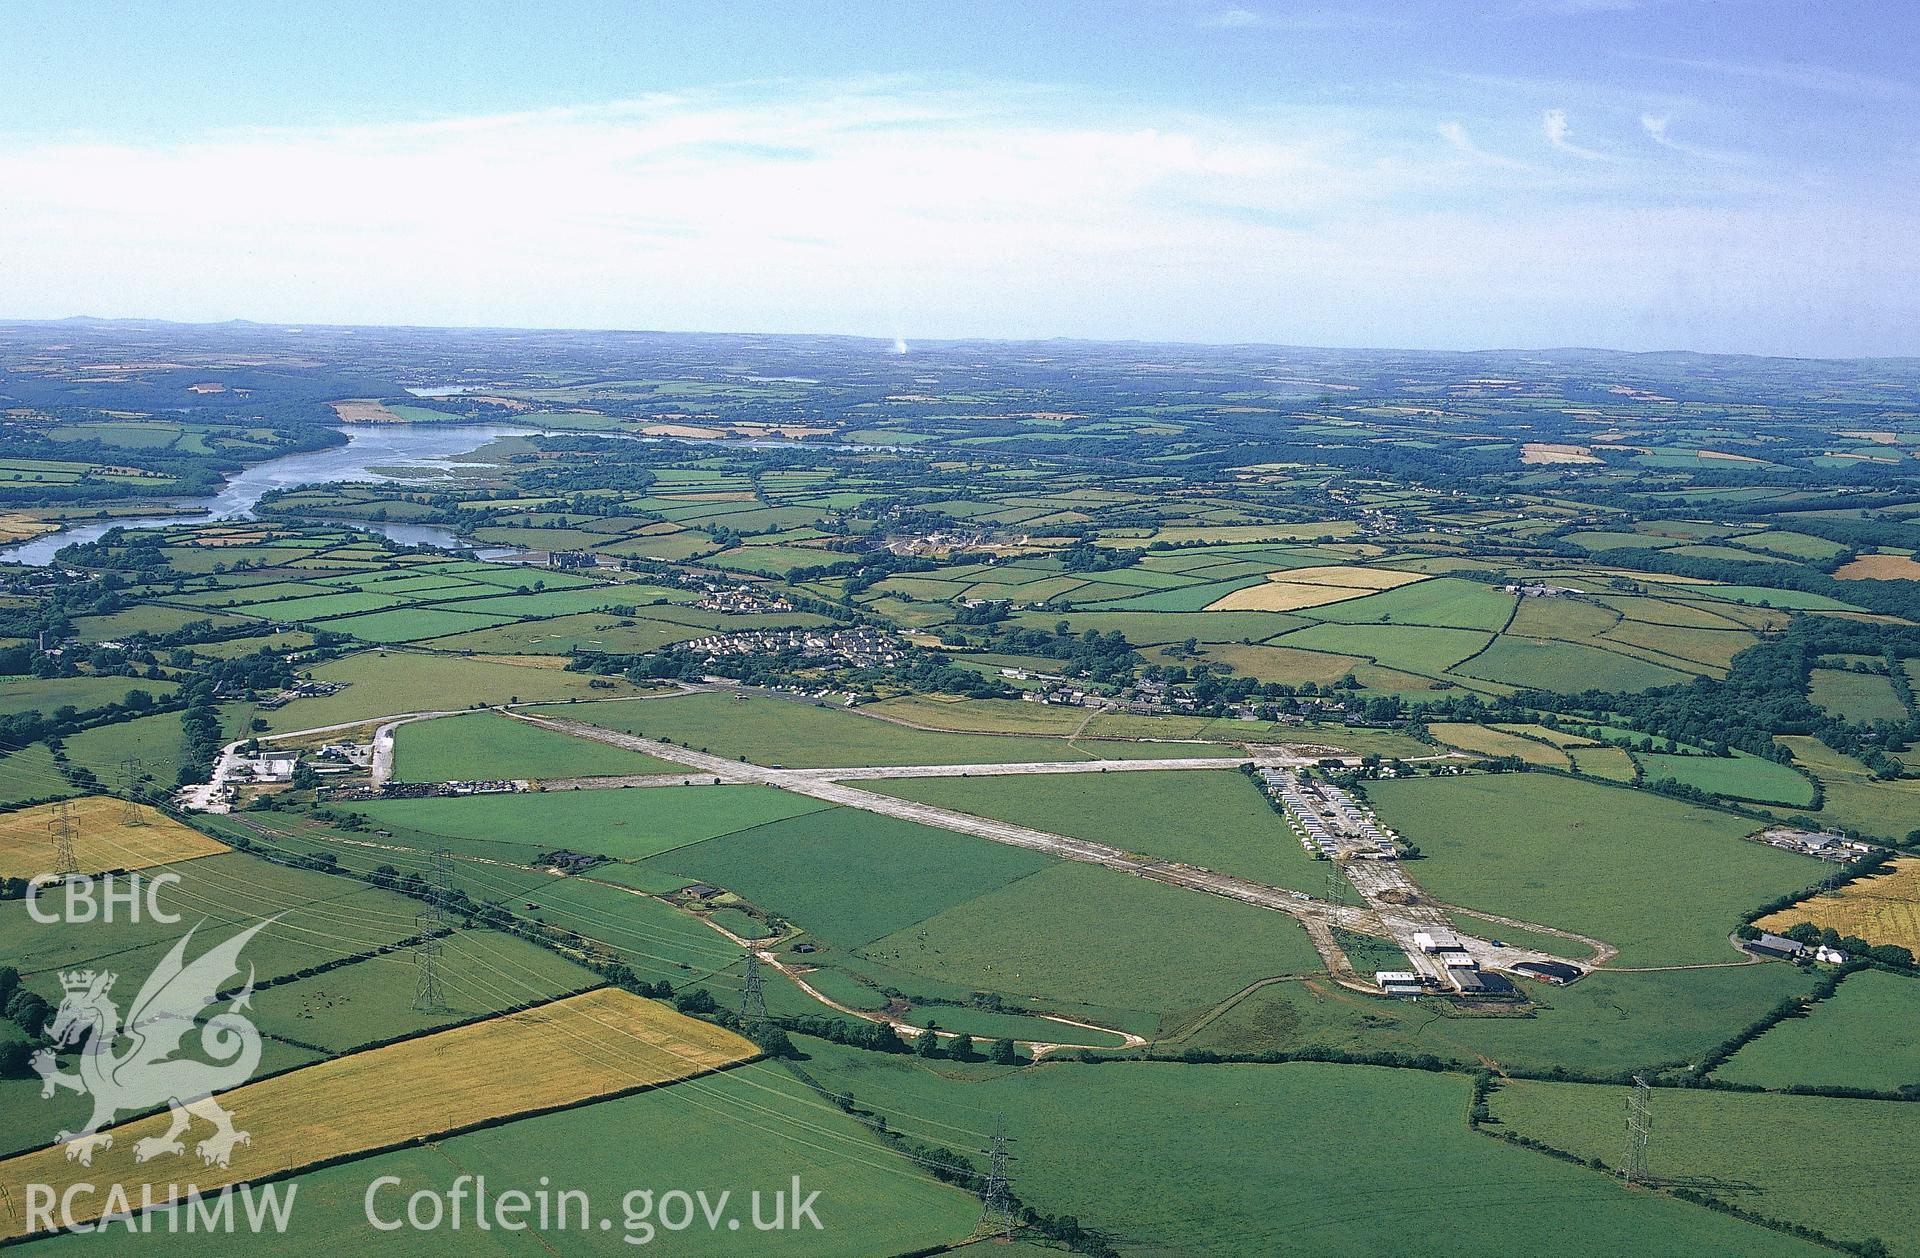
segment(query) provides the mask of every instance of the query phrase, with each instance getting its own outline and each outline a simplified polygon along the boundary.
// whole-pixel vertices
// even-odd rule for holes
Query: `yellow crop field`
[[[1349,565],[1327,565],[1277,571],[1269,574],[1266,583],[1235,591],[1213,602],[1204,610],[1213,611],[1245,610],[1284,611],[1321,606],[1428,579],[1429,574]]]
[[[1895,554],[1871,554],[1858,557],[1834,572],[1835,578],[1846,580],[1876,579],[1881,580],[1905,579],[1920,580],[1920,564],[1912,556]]]
[[[404,423],[403,419],[377,400],[363,399],[334,402],[330,404],[343,423]]]
[[[1270,580],[1294,583],[1348,587],[1376,591],[1388,589],[1428,579],[1430,574],[1383,568],[1346,565],[1329,565],[1290,569],[1268,575]]]
[[[250,1140],[232,1149],[231,1166],[203,1165],[192,1145],[213,1130],[199,1118],[184,1136],[185,1155],[162,1154],[144,1163],[135,1161],[136,1141],[165,1134],[166,1114],[143,1118],[111,1130],[114,1142],[85,1167],[54,1145],[0,1163],[0,1238],[23,1234],[26,1185],[120,1184],[137,1204],[147,1184],[156,1203],[192,1184],[203,1196],[227,1185],[517,1115],[534,1113],[675,1081],[752,1058],[759,1050],[739,1036],[623,990],[604,988],[514,1013],[328,1061],[234,1089],[216,1098]],[[105,1203],[104,1194],[88,1194],[78,1201]]]
[[[1866,939],[1869,943],[1902,946],[1920,956],[1920,858],[1892,861],[1892,873],[1858,880],[1831,894],[1819,895],[1755,922],[1760,929],[1780,933],[1804,921],[1824,929],[1829,927],[1844,935]]]
[[[1595,464],[1603,461],[1587,447],[1575,445],[1535,442],[1523,443],[1521,462],[1526,465],[1563,464]]]
[[[81,871],[134,870],[228,851],[228,847],[144,805],[137,805],[130,819],[125,802],[102,795],[67,801],[76,865]],[[0,816],[0,876],[27,878],[54,871],[52,827],[59,821],[61,804],[47,804]]]
[[[1234,591],[1208,605],[1204,611],[1284,611],[1315,607],[1364,596],[1373,592],[1369,589],[1321,584],[1297,583],[1270,580],[1264,583]]]
[[[40,520],[31,516],[17,513],[0,514],[0,543],[11,543],[23,541],[58,529],[57,523]]]

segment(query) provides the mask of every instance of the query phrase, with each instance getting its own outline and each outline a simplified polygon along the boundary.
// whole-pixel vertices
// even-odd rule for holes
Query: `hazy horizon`
[[[1023,336],[971,336],[898,338],[891,334],[858,331],[560,325],[382,323],[311,320],[267,320],[240,315],[218,320],[186,320],[144,315],[105,316],[90,314],[30,317],[0,314],[0,326],[50,326],[62,324],[160,324],[184,328],[248,327],[297,335],[307,330],[540,333],[596,335],[805,338],[872,342],[894,355],[903,352],[883,348],[904,339],[910,357],[914,346],[977,344],[1005,346],[1067,344],[1215,349],[1259,349],[1336,353],[1428,354],[1465,356],[1515,354],[1597,354],[1646,357],[1679,356],[1825,362],[1920,362],[1920,351],[1902,354],[1785,354],[1700,349],[1678,346],[1635,349],[1601,345],[1552,344],[1452,347],[1376,344],[1316,344],[1253,340],[1232,341],[1131,337],[1101,337],[1066,334]]]

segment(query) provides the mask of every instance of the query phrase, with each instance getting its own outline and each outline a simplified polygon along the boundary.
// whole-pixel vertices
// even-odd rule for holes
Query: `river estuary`
[[[503,437],[537,435],[541,430],[494,424],[345,426],[346,445],[282,456],[249,466],[229,479],[217,493],[203,498],[168,500],[171,515],[77,522],[58,532],[0,550],[0,561],[42,566],[52,562],[55,551],[70,544],[95,540],[114,527],[134,528],[251,519],[254,506],[270,491],[326,482],[404,482],[425,487],[455,473],[449,462]],[[399,544],[468,548],[486,557],[515,553],[509,549],[477,547],[438,525],[357,521],[336,521],[382,534]],[[388,473],[412,471],[402,478]]]

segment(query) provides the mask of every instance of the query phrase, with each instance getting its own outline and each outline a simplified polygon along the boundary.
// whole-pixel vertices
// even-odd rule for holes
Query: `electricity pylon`
[[[52,846],[54,872],[61,876],[78,873],[78,864],[73,847],[74,829],[70,801],[62,800],[58,804],[49,824],[49,835]]]
[[[740,1016],[743,1024],[752,1027],[764,1022],[768,1016],[764,995],[759,957],[751,948],[747,954],[745,979],[742,991]]]
[[[419,937],[414,951],[417,970],[416,992],[413,1004],[414,1009],[430,1012],[445,1012],[448,1008],[442,990],[441,974],[442,936],[450,927],[451,919],[447,907],[451,889],[448,854],[443,850],[435,852],[425,885],[427,910],[416,918]]]
[[[1634,1076],[1634,1086],[1628,1100],[1626,1163],[1624,1173],[1626,1182],[1630,1184],[1644,1184],[1650,1177],[1648,1165],[1648,1146],[1651,1129],[1649,1107],[1651,1088],[1641,1076]]]
[[[142,762],[137,756],[128,755],[120,763],[123,805],[121,812],[122,825],[141,826],[146,825],[146,819],[137,802],[139,791],[139,778]]]
[[[985,1234],[997,1234],[1004,1240],[1012,1240],[1014,1225],[1012,1196],[1010,1191],[1009,1152],[1010,1138],[1005,1135],[1004,1120],[997,1123],[992,1139],[988,1174],[982,1189],[983,1210],[980,1225]]]

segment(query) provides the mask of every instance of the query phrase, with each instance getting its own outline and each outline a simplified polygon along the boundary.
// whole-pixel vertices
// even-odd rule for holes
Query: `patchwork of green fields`
[[[488,1193],[580,1190],[593,1202],[587,1224],[520,1231],[475,1230],[471,1216],[459,1235],[462,1252],[477,1255],[536,1255],[564,1245],[563,1252],[610,1255],[635,1252],[643,1241],[688,1255],[739,1254],[745,1230],[756,1253],[814,1258],[845,1254],[923,1250],[966,1239],[981,1210],[978,1198],[936,1181],[774,1064],[753,1064],[629,1096],[496,1126],[302,1175],[289,1231],[258,1242],[262,1253],[291,1255],[367,1243],[365,1200],[371,1182],[390,1175],[398,1181],[375,1199],[382,1216],[405,1217],[408,1195],[421,1190],[449,1193],[460,1175],[485,1176]],[[807,1193],[820,1191],[813,1207],[822,1225],[753,1232],[751,1193],[762,1193],[762,1219],[771,1220],[776,1190],[791,1194],[795,1175]],[[680,1218],[663,1193],[706,1189],[711,1204],[728,1191],[720,1226],[670,1231],[660,1221]],[[147,1252],[164,1255],[204,1253],[204,1238],[169,1234],[163,1226],[141,1242]],[[401,1233],[408,1246],[435,1253],[437,1233]],[[88,1244],[78,1236],[43,1242],[52,1252]],[[641,1199],[626,1196],[638,1188],[654,1192],[643,1215]],[[726,1228],[725,1217],[741,1219],[739,1231]]]
[[[668,850],[826,808],[822,802],[758,786],[703,786],[612,790],[584,790],[369,802],[355,807],[379,825],[441,835],[467,843],[495,843],[548,851],[561,847],[622,860],[641,860]]]
[[[1811,675],[1811,700],[1834,715],[1856,722],[1887,721],[1904,721],[1910,715],[1885,674],[1815,668]]]
[[[1920,982],[1875,970],[1851,974],[1833,996],[1815,1006],[1808,1016],[1784,1020],[1745,1046],[1715,1072],[1716,1079],[1783,1090],[1797,1085],[1833,1088],[1847,1087],[1891,1091],[1920,1086]]]
[[[985,1112],[1003,1114],[1022,1157],[1019,1192],[1042,1211],[1076,1210],[1137,1253],[1260,1253],[1359,1256],[1404,1252],[1411,1242],[1430,1253],[1514,1255],[1513,1238],[1566,1255],[1667,1254],[1815,1254],[1812,1246],[1668,1199],[1625,1189],[1615,1179],[1519,1150],[1465,1129],[1468,1083],[1457,1076],[1308,1064],[1198,1068],[1171,1063],[1055,1067],[1013,1073],[874,1057],[828,1046],[807,1069],[860,1101],[969,1126]],[[1475,1185],[1500,1187],[1501,1228],[1490,1228],[1485,1212],[1460,1209],[1460,1194]],[[1265,1192],[1244,1192],[1250,1150],[1256,1150]],[[1178,1187],[1142,1194],[1143,1183]]]
[[[625,704],[536,709],[539,713],[583,721],[611,729],[668,740],[720,755],[743,758],[758,764],[793,768],[880,765],[1067,761],[1100,758],[1094,751],[1053,738],[954,734],[910,728],[843,710],[777,698],[704,693]]]
[[[458,780],[559,778],[685,772],[685,767],[632,751],[569,736],[492,712],[409,723],[396,730],[394,772],[396,781],[432,783]]]
[[[795,1055],[481,1130],[450,1134],[298,1178],[307,1211],[273,1249],[365,1249],[359,1190],[383,1170],[422,1186],[484,1172],[496,1192],[548,1175],[616,1200],[636,1183],[780,1187],[817,1174],[828,1231],[752,1238],[753,1252],[823,1254],[970,1250],[978,1197],[932,1176],[953,1150],[976,1164],[1004,1118],[1024,1205],[1074,1217],[1118,1254],[1789,1254],[1814,1246],[1675,1198],[1680,1185],[1871,1253],[1920,1251],[1899,1165],[1920,1136],[1909,1105],[1794,1095],[1793,1090],[1920,1088],[1915,979],[1872,970],[1739,1048],[1704,1087],[1656,1089],[1652,1188],[1498,1139],[1511,1131],[1611,1165],[1621,1152],[1619,1089],[1513,1076],[1686,1081],[1721,1046],[1820,987],[1827,970],[1751,958],[1729,936],[1750,909],[1819,880],[1829,867],[1745,839],[1774,819],[1904,839],[1920,822],[1909,681],[1916,680],[1910,371],[1902,367],[1545,355],[1446,360],[1054,344],[1016,362],[986,345],[916,347],[912,360],[827,341],[622,339],[621,361],[547,360],[536,337],[481,369],[443,347],[431,368],[364,329],[347,364],[317,335],[240,366],[150,328],[138,355],[41,345],[0,425],[29,451],[0,469],[4,541],[205,483],[313,433],[329,389],[353,381],[355,421],[524,423],[529,429],[422,474],[271,492],[250,518],[111,535],[9,576],[0,604],[0,803],[122,791],[164,801],[227,741],[283,732],[304,755],[416,712],[397,732],[397,782],[525,778],[554,790],[390,799],[331,751],[291,783],[247,784],[194,823],[237,849],[172,866],[177,921],[45,926],[0,900],[0,961],[46,998],[76,966],[142,973],[192,927],[205,940],[274,917],[250,955],[266,1070],[296,1068],[613,981],[787,1049],[748,1013],[749,973]],[[1238,764],[1319,763],[1420,850],[1402,867],[1425,907],[1465,931],[1596,965],[1568,987],[1518,979],[1513,995],[1390,999],[1330,974],[1316,938],[1366,972],[1409,965],[1398,943],[1336,927],[1317,904],[1329,881]],[[527,709],[773,768],[800,769],[1206,757],[1216,769],[873,778],[869,791],[1094,841],[1303,893],[1285,912],[685,767],[512,719]],[[38,1005],[0,1007],[0,1078],[1,1154],[85,1121],[83,1097],[42,1102],[20,1065]],[[618,1229],[396,1240],[396,1252],[622,1252]],[[861,1017],[1072,1049],[1017,1067],[903,1042]],[[529,552],[503,562],[388,542],[333,520],[420,524]],[[446,1008],[423,1008],[418,944],[437,900],[452,910],[434,965]],[[446,396],[376,398],[375,379],[482,381]],[[738,1252],[737,1238],[696,1232],[657,1238],[672,1253]],[[566,790],[559,779],[625,775],[677,783]],[[695,638],[780,630],[736,652],[690,647]],[[1478,1132],[1470,1072],[1498,1082]],[[35,856],[50,812],[9,831]],[[540,1081],[498,1069],[484,1083],[505,1093]],[[280,703],[307,679],[339,691]],[[1219,1057],[1333,1057],[1282,1066]]]
[[[1620,948],[1622,965],[1684,964],[1732,959],[1728,936],[1744,911],[1818,878],[1817,862],[1739,839],[1758,828],[1753,822],[1629,790],[1542,774],[1504,774],[1464,778],[1401,780],[1373,784],[1368,792],[1384,818],[1426,853],[1414,871],[1419,883],[1441,901],[1594,935]]]
[[[1284,914],[1205,896],[1088,864],[1061,863],[923,919],[867,944],[861,952],[890,966],[964,987],[994,989],[1052,1004],[1075,1002],[1148,1015],[1148,1029],[1170,1030],[1251,983],[1274,976],[1317,972],[1321,963],[1302,926]]]
[[[1864,833],[1886,839],[1900,839],[1911,833],[1920,814],[1920,779],[1909,777],[1890,780],[1880,778],[1858,759],[1832,750],[1816,738],[1794,735],[1777,739],[1793,753],[1795,763],[1814,774],[1822,784],[1824,795],[1822,810],[1810,815],[1823,824],[1856,828]]]
[[[337,1053],[549,999],[601,984],[594,973],[543,948],[490,930],[456,931],[443,945],[443,1011],[417,1009],[419,963],[405,951],[379,955],[322,974],[266,989],[255,996],[253,1020],[263,1033]]]
[[[1319,979],[1261,987],[1181,1042],[1222,1052],[1257,1052],[1317,1047],[1356,1052],[1391,1050],[1412,1054],[1429,1053],[1467,1069],[1489,1062],[1504,1068],[1540,1073],[1559,1068],[1597,1073],[1684,1067],[1763,1016],[1782,999],[1807,993],[1814,981],[1789,965],[1735,965],[1727,967],[1593,973],[1564,989],[1523,981],[1530,1008],[1488,1016],[1460,1014],[1436,1003],[1358,997]],[[1536,942],[1500,932],[1510,942]]]
[[[1170,770],[1096,774],[1041,775],[968,779],[950,778],[902,779],[861,784],[880,793],[1109,844],[1133,852],[1164,857],[1272,885],[1315,892],[1325,889],[1326,865],[1311,858],[1251,779],[1235,771]]]
[[[839,947],[852,949],[1046,868],[1054,861],[1038,853],[846,808],[820,809],[762,825],[729,825],[727,834],[651,860],[650,866],[729,889]],[[781,802],[791,797],[767,792]]]
[[[1805,1223],[1855,1245],[1877,1237],[1894,1255],[1920,1252],[1914,1238],[1920,1214],[1903,1176],[1862,1176],[1850,1192],[1834,1193],[1827,1169],[1867,1149],[1882,1166],[1904,1167],[1920,1152],[1920,1111],[1906,1103],[1659,1088],[1650,1101],[1656,1132],[1649,1144],[1649,1168],[1655,1176],[1682,1176],[1705,1185],[1704,1191],[1761,1215]],[[1596,1157],[1615,1167],[1622,1158],[1620,1134],[1627,1090],[1613,1086],[1514,1081],[1503,1084],[1490,1101],[1494,1115],[1510,1129],[1582,1157]]]
[[[67,678],[45,679],[26,677],[0,677],[0,717],[28,711],[52,712],[64,706],[85,710],[123,702],[130,691],[139,690],[156,699],[165,699],[177,689],[177,683],[169,681],[109,676],[79,676]]]
[[[345,689],[328,696],[298,699],[266,715],[271,729],[276,732],[342,724],[417,711],[450,710],[513,702],[538,702],[638,693],[628,684],[547,667],[399,651],[367,651],[317,666],[312,672],[317,679],[345,684]]]
[[[211,942],[261,919],[283,914],[248,946],[248,959],[263,980],[336,958],[355,956],[414,935],[416,914],[412,900],[355,881],[278,866],[239,852],[185,861],[132,875],[138,885],[162,872],[178,875],[178,882],[159,882],[153,894],[166,913],[180,915],[173,925],[154,920],[66,921],[51,924],[32,921],[22,901],[0,902],[0,954],[19,970],[26,985],[52,999],[59,995],[58,971],[111,965],[133,974],[150,972],[176,940],[195,929]]]
[[[1727,758],[1636,752],[1633,757],[1640,762],[1649,781],[1669,779],[1728,798],[1794,806],[1810,805],[1815,794],[1812,781],[1788,767],[1740,751]]]

